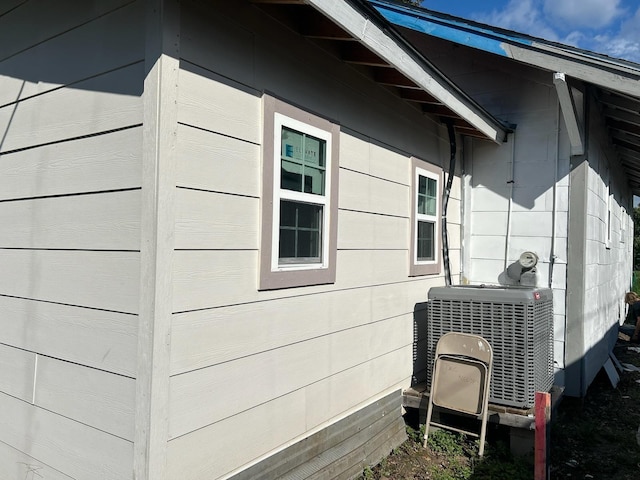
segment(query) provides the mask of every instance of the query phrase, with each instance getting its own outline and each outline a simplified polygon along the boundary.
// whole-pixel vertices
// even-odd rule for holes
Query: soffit
[[[443,123],[451,123],[457,132],[463,135],[492,140],[499,143],[505,140],[509,127],[502,124],[456,87],[440,72],[416,51],[412,51],[411,46],[401,45],[407,57],[411,56],[420,64],[428,75],[436,76],[438,87],[447,89],[450,102],[437,97],[403,72],[391,61],[385,60],[375,48],[365,44],[362,38],[342,27],[334,18],[330,18],[310,3],[333,3],[311,0],[251,0],[254,4],[292,30],[337,56],[344,62],[352,65],[371,79],[391,91],[405,101]],[[363,15],[367,21],[375,21],[386,34],[394,28],[363,0],[356,0],[353,7],[367,10]]]

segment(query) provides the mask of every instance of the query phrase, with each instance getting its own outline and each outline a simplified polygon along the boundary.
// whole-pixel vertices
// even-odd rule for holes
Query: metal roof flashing
[[[582,82],[596,93],[594,97],[606,125],[610,141],[615,148],[618,158],[626,173],[633,194],[640,195],[640,64],[581,49],[516,32],[405,4],[400,4],[390,0],[369,0],[370,4],[388,21],[398,27],[475,49],[528,65],[549,73],[551,79],[561,75],[566,83],[573,79]],[[576,133],[573,137],[572,153],[577,154],[582,150],[582,141]],[[563,114],[569,114],[569,102],[565,102]],[[561,94],[564,86],[554,81]]]

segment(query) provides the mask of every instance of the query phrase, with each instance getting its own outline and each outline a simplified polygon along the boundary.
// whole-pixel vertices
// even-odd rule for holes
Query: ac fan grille
[[[428,350],[427,355],[428,365],[433,365],[436,344],[441,336],[450,331],[480,335],[492,345],[494,355],[490,394],[490,402],[524,408],[533,408],[536,391],[549,391],[553,384],[553,303],[551,298],[532,302],[505,302],[433,298],[428,302],[428,317],[427,328]],[[427,384],[431,384],[432,369],[427,367]]]

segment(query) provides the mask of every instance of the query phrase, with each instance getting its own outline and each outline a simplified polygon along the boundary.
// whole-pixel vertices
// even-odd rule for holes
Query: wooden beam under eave
[[[611,139],[612,143],[616,144],[618,142],[625,142],[634,146],[634,149],[640,150],[640,136],[631,135],[617,130],[611,130]]]
[[[607,125],[611,128],[617,129],[635,135],[640,135],[640,126],[635,125],[624,121],[608,118],[607,121]]]
[[[374,71],[374,80],[379,83],[386,85],[418,90],[422,89],[418,85],[396,70],[387,68],[376,68]]]
[[[354,42],[347,43],[344,43],[340,48],[341,56],[342,60],[348,63],[386,68],[390,67],[389,63],[365,47],[358,43]]]
[[[460,127],[455,127],[455,130],[460,134],[468,137],[472,137],[484,140],[488,140],[486,135],[485,135],[481,132],[477,130],[471,129],[460,129]]]
[[[625,141],[617,139],[613,138],[615,139],[612,139],[613,144],[624,148],[628,150],[634,151],[638,151],[640,154],[640,147],[636,144],[635,144]]]
[[[640,112],[640,100],[628,98],[624,96],[611,93],[604,93],[604,92],[598,96],[598,101],[606,105],[617,108],[634,113]]]
[[[627,166],[625,174],[631,179],[636,182],[640,181],[640,171],[634,170],[630,171]]]
[[[423,104],[422,107],[422,112],[426,114],[430,114],[448,118],[460,118],[457,114],[447,107],[443,105]]]
[[[604,110],[604,114],[606,117],[622,121],[633,125],[640,126],[640,113],[633,113],[615,108],[607,108]]]
[[[356,40],[353,36],[339,26],[320,14],[317,14],[301,23],[299,30],[300,34],[306,37],[316,39],[355,42]]]
[[[640,165],[640,153],[639,151],[621,146],[616,146],[616,150],[620,156],[633,162],[638,162]]]
[[[402,88],[398,88],[398,91],[401,98],[407,101],[415,102],[419,103],[437,105],[444,105],[443,103],[428,93],[423,90],[409,89]]]
[[[581,131],[582,131],[572,94],[566,81],[565,74],[557,71],[553,76],[553,82],[555,86],[563,117],[569,138],[571,149],[571,155],[580,155],[584,154],[584,144]]]

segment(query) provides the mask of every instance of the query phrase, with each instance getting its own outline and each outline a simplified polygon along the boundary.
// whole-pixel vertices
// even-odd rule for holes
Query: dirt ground
[[[550,464],[551,479],[640,480],[640,448],[636,436],[640,422],[640,347],[629,344],[625,335],[620,333],[614,353],[620,363],[639,367],[638,371],[625,371],[620,374],[620,381],[615,390],[603,370],[599,373],[583,399],[564,398],[553,415],[551,433]],[[429,448],[422,448],[418,428],[417,412],[410,411],[405,417],[409,439],[376,467],[366,469],[361,478],[367,480],[390,480],[403,479],[426,480],[533,480],[533,457],[514,457],[509,453],[507,434],[500,426],[489,427],[485,455],[481,460],[477,455],[477,442],[449,432],[429,436],[433,439]]]

